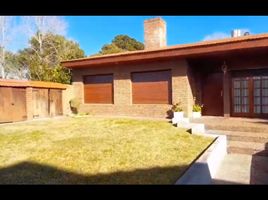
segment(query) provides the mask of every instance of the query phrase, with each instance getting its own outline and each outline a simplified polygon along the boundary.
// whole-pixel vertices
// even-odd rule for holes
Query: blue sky
[[[268,16],[160,16],[167,22],[167,39],[168,45],[172,45],[196,42],[206,39],[215,39],[230,36],[230,31],[237,28],[246,30],[253,34],[268,32]],[[114,37],[119,34],[126,34],[142,42],[143,42],[143,20],[159,16],[62,16],[68,25],[67,34],[66,36],[78,42],[87,55],[90,55],[98,52],[103,45],[111,42]],[[27,39],[20,35],[21,39],[9,46],[12,51],[15,51],[18,49],[26,47],[27,43]]]

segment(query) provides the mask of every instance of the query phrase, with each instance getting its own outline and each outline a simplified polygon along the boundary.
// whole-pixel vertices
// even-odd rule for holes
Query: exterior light
[[[228,67],[226,64],[225,60],[221,68],[224,74],[226,74]]]

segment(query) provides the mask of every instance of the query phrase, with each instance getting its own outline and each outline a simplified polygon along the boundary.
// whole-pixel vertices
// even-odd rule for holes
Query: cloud
[[[203,40],[203,41],[212,40],[222,39],[226,38],[230,38],[231,36],[231,30],[230,33],[222,32],[215,32],[211,34],[205,36]],[[240,29],[241,31],[242,36],[245,32],[249,32],[250,34],[250,29],[244,28],[242,29]]]
[[[229,38],[230,36],[231,35],[224,32],[214,32],[214,33],[207,35],[204,37],[203,41],[211,40],[215,40],[220,39]]]

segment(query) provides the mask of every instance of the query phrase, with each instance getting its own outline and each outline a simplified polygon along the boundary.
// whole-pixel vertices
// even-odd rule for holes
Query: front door
[[[202,100],[203,104],[202,115],[217,116],[223,116],[223,90],[222,92],[223,86],[223,74],[221,73],[212,73],[203,78],[203,81]]]
[[[232,78],[232,116],[245,117],[268,117],[268,76],[256,75],[250,75],[252,76],[240,77],[236,77]]]

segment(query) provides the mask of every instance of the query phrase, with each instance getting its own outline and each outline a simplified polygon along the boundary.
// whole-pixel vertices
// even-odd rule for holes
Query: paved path
[[[226,156],[214,178],[213,183],[216,184],[268,184],[268,157],[246,155],[240,154],[228,154]]]

